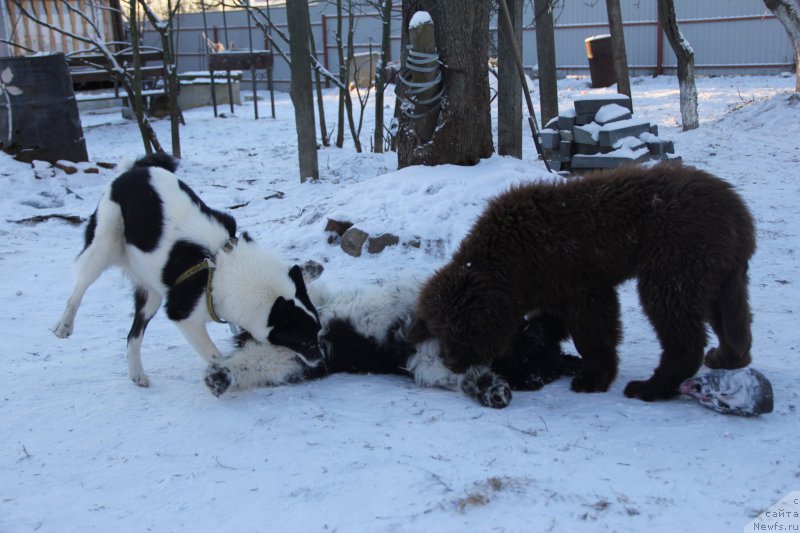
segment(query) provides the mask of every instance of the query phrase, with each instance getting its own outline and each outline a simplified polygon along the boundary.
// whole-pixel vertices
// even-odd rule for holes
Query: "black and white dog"
[[[66,338],[72,333],[74,319],[85,291],[110,266],[121,266],[135,284],[135,314],[128,338],[127,358],[130,378],[140,386],[149,386],[149,380],[141,364],[141,345],[146,326],[166,298],[166,313],[197,353],[210,363],[222,355],[206,331],[206,323],[212,320],[234,323],[265,346],[278,346],[312,366],[320,362],[323,356],[319,343],[320,320],[317,311],[308,296],[300,266],[289,266],[275,254],[256,245],[246,234],[236,239],[236,221],[230,216],[210,208],[184,183],[175,176],[177,162],[165,153],[140,159],[110,183],[89,220],[85,235],[85,247],[76,260],[74,288],[63,314],[52,330],[57,337]]]
[[[376,286],[360,287],[331,292],[318,282],[309,284],[309,294],[319,310],[322,325],[321,338],[325,356],[323,364],[312,368],[305,366],[283,347],[266,345],[245,334],[237,336],[237,348],[230,357],[214,362],[207,367],[205,381],[212,393],[219,396],[229,389],[243,390],[263,386],[272,386],[320,377],[337,372],[410,375],[422,387],[436,387],[463,392],[486,406],[501,408],[507,406],[511,399],[511,390],[535,390],[563,375],[575,375],[581,359],[562,353],[561,342],[566,339],[566,333],[559,321],[548,315],[529,314],[521,322],[512,357],[495,363],[493,367],[472,367],[462,374],[452,372],[442,362],[439,343],[434,338],[415,345],[406,339],[406,332],[413,319],[416,302],[421,284],[409,279]]]

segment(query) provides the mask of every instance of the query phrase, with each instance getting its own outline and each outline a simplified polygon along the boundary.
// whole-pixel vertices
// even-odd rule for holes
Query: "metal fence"
[[[766,8],[761,0],[674,0],[681,30],[694,49],[697,73],[703,75],[728,74],[771,74],[793,69],[794,55],[791,43],[781,24]],[[179,71],[203,71],[208,69],[209,43],[220,43],[227,49],[249,49],[251,41],[254,49],[268,49],[264,33],[245,11],[183,14],[176,23]],[[675,72],[676,59],[663,35],[657,15],[656,2],[625,0],[622,5],[627,54],[632,74],[643,75]],[[589,74],[584,41],[588,37],[608,32],[605,4],[601,1],[559,0],[554,11],[556,50],[558,69],[570,74]],[[329,2],[311,4],[312,27],[321,63],[332,72],[338,72],[338,54],[336,48],[336,17]],[[361,12],[355,16],[354,52],[379,51],[381,24],[377,10]],[[525,65],[537,65],[532,3],[527,1],[524,16],[523,54]],[[274,71],[274,81],[278,90],[288,90],[289,65],[276,53]],[[400,10],[393,13],[391,59],[400,58]],[[274,25],[287,33],[285,8],[271,7],[270,15]],[[155,31],[145,31],[146,44],[159,45],[159,39]],[[496,41],[496,26],[492,24],[492,37]],[[288,57],[288,44],[281,47]],[[256,73],[260,83],[264,73]],[[251,73],[244,73],[245,80]]]

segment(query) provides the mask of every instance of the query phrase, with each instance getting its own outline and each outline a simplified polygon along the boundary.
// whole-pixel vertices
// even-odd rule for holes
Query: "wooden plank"
[[[71,69],[70,75],[74,83],[82,83],[100,81],[113,81],[114,75],[106,70],[96,69],[79,70]],[[151,66],[149,67],[142,67],[142,78],[160,78],[164,75],[162,66]]]
[[[65,29],[66,8],[59,3],[55,3],[55,11],[58,15],[58,19],[57,23],[59,28]],[[61,46],[60,50],[66,53],[69,49],[69,41],[68,37],[64,34],[59,34],[61,42]]]
[[[78,92],[75,99],[79,102],[103,101],[107,100],[124,99],[128,97],[123,93],[117,95],[112,92],[106,93],[89,94]],[[154,90],[142,90],[142,96],[153,96],[166,94],[166,89],[156,89]]]
[[[269,51],[243,51],[227,52],[209,53],[209,66],[210,70],[250,70],[251,68],[260,69],[267,69],[272,67],[273,63],[273,54]]]
[[[76,21],[77,14],[73,10],[69,10],[69,16],[71,31],[77,34],[77,30],[79,25]],[[74,39],[75,38],[70,38],[70,44],[68,52],[72,52],[81,49],[81,43]],[[82,8],[81,4],[81,0],[77,0],[76,2],[70,4],[80,11]]]
[[[41,50],[41,43],[39,41],[39,35],[36,31],[36,23],[24,15],[20,11],[20,19],[22,22],[22,26],[25,31],[25,46],[33,50]],[[32,4],[28,7],[33,11],[34,16],[36,16],[35,4]]]
[[[57,22],[52,12],[52,7],[49,0],[41,0],[43,12],[44,12],[45,20],[50,26],[57,26]],[[57,32],[54,30],[40,26],[42,32],[46,37],[49,43],[49,48],[46,50],[52,51],[57,50]]]
[[[70,66],[81,66],[90,63],[100,65],[109,65],[111,64],[104,55],[92,53],[81,53],[72,55],[67,57],[67,61]],[[140,56],[142,63],[152,62],[156,61],[163,62],[163,52],[159,51],[144,51],[140,52]],[[132,53],[117,53],[115,55],[120,63],[125,62],[132,63],[133,59]]]

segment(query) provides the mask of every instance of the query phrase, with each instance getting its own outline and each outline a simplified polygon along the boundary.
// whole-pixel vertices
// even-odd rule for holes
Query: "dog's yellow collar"
[[[210,316],[215,322],[227,324],[228,322],[219,317],[215,311],[213,306],[212,293],[212,284],[213,276],[216,266],[211,258],[205,258],[204,260],[188,269],[179,276],[175,282],[176,286],[204,270],[208,270],[208,275],[205,292],[207,309]],[[232,237],[223,244],[221,251],[230,252],[237,243],[239,238]]]

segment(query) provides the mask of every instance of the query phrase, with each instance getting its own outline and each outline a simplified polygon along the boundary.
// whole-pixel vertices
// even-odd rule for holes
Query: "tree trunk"
[[[354,121],[352,97],[349,88],[349,84],[351,80],[348,79],[346,85],[347,89],[344,93],[345,110],[347,114],[348,123],[355,148],[358,154],[362,152],[359,134]],[[348,33],[347,46],[348,50],[346,68],[346,72],[348,72],[352,64],[354,68],[354,76],[357,75],[354,58],[354,42],[355,24],[352,0],[348,0]]]
[[[522,51],[522,30],[523,0],[507,0],[509,12],[513,27],[514,35],[508,35],[505,25],[498,22],[499,29],[498,50],[498,141],[497,150],[500,155],[508,155],[518,158],[522,158],[522,108],[521,81],[518,74],[516,62],[516,56],[512,47],[516,46],[518,50]]]
[[[179,127],[183,120],[182,113],[178,104],[179,83],[177,74],[177,57],[175,53],[175,35],[173,31],[173,18],[176,12],[173,12],[171,0],[167,0],[167,19],[165,25],[151,8],[147,0],[139,0],[144,12],[152,27],[156,30],[160,37],[162,45],[163,60],[166,72],[165,82],[169,113],[172,148],[172,155],[177,158],[181,158],[180,134]],[[135,86],[140,87],[140,83],[136,82]],[[159,146],[156,151],[162,151]]]
[[[489,21],[492,7],[490,0],[404,0],[402,34],[406,35],[406,43],[411,18],[416,11],[428,11],[434,22],[436,43],[443,69],[446,88],[440,109],[434,111],[436,118],[436,126],[432,139],[426,143],[416,136],[413,119],[403,115],[398,134],[398,161],[400,167],[418,164],[434,165],[441,164],[473,165],[493,153],[488,76]]]
[[[558,103],[557,80],[553,14],[553,0],[534,0],[537,50],[540,101],[542,128],[550,120],[558,115]]]
[[[143,139],[148,156],[154,152],[165,152],[159,141],[150,121],[148,116],[143,112],[136,114],[139,128]],[[133,102],[136,95],[133,79],[124,75],[121,80],[122,87],[125,91],[129,101]]]
[[[336,146],[342,149],[344,141],[345,98],[348,83],[347,76],[347,66],[345,62],[344,50],[344,46],[342,38],[342,23],[343,19],[342,14],[342,0],[337,0],[336,3],[337,28],[336,33],[336,39],[339,67],[339,78],[341,85],[339,93]]]
[[[177,67],[177,58],[175,42],[175,35],[173,32],[173,13],[171,0],[168,0],[167,5],[169,19],[167,21],[167,26],[161,35],[164,42],[164,57],[168,75],[166,82],[168,85],[168,90],[171,136],[172,153],[174,157],[181,159],[180,130],[180,125],[182,118],[182,112],[178,104],[178,97],[180,89],[179,85]]]
[[[314,78],[317,103],[317,110],[320,130],[321,142],[323,146],[327,147],[330,145],[325,118],[324,105],[321,82],[321,75],[319,69],[314,69]],[[309,44],[311,53],[314,59],[318,59],[318,57],[313,29],[311,28],[310,13],[308,23],[310,29],[309,34]]]
[[[162,46],[167,73],[167,78],[165,82],[167,85],[167,94],[169,101],[170,128],[171,134],[172,155],[180,160],[181,156],[180,137],[179,128],[181,117],[181,111],[178,105],[178,98],[179,86],[177,76],[177,69],[176,60],[173,52],[171,22],[168,30],[160,30],[162,42]]]
[[[800,92],[800,5],[790,0],[763,0],[766,6],[779,20],[783,25],[788,34],[794,48],[795,52],[796,86],[795,91]]]
[[[697,93],[695,81],[694,54],[689,42],[684,38],[678,26],[673,0],[658,0],[658,10],[664,32],[677,58],[677,72],[680,90],[680,107],[683,131],[699,128]]]
[[[137,2],[131,2],[129,15],[131,47],[134,71],[133,78],[132,91],[129,91],[129,103],[136,118],[142,138],[146,154],[150,156],[153,152],[153,147],[144,123],[145,116],[144,107],[144,99],[142,95],[142,87],[141,64],[139,53],[139,39],[137,9]]]
[[[620,4],[620,0],[606,0],[607,13],[610,31],[615,74],[617,79],[617,92],[631,97],[631,92],[627,57]]]
[[[286,5],[288,27],[290,36],[291,78],[290,93],[295,113],[298,142],[298,151],[301,182],[319,177],[315,122],[311,75],[311,65],[309,49],[309,36],[310,30],[307,0],[288,0]]]
[[[375,75],[375,120],[374,143],[374,151],[377,153],[383,153],[383,148],[384,140],[383,136],[384,124],[384,87],[386,82],[385,75],[388,57],[391,44],[390,36],[391,28],[391,13],[393,2],[392,0],[384,0],[381,11],[382,31],[382,36],[380,58]]]

